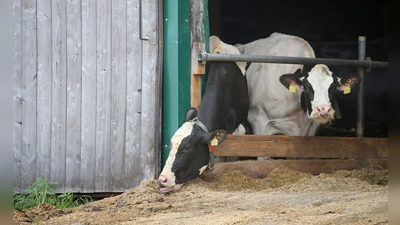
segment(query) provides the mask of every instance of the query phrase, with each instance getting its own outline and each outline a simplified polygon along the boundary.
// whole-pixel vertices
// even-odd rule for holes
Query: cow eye
[[[191,147],[188,143],[187,146],[186,144],[182,150],[184,152],[188,152],[191,148]]]

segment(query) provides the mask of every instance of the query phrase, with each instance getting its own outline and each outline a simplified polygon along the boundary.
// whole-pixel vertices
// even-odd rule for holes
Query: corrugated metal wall
[[[28,188],[38,177],[58,182],[57,192],[65,191],[86,193],[103,192],[120,192],[136,186],[146,180],[154,178],[159,171],[161,136],[161,103],[162,25],[162,3],[156,0],[142,1],[136,0],[14,0],[13,12],[14,16],[14,126],[13,130],[14,156],[14,188],[19,191]]]

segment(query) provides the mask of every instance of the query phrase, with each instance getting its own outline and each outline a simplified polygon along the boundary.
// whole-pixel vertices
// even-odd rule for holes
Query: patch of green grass
[[[35,183],[32,184],[29,188],[24,191],[20,193],[14,192],[13,197],[13,209],[28,209],[41,204],[46,203],[50,204],[58,208],[62,209],[74,207],[94,201],[90,196],[84,196],[76,197],[71,193],[64,193],[57,195],[54,190],[54,185],[59,183],[51,181],[45,179],[37,178]]]
[[[39,225],[40,223],[40,217],[39,219],[36,215],[33,219],[33,223]]]

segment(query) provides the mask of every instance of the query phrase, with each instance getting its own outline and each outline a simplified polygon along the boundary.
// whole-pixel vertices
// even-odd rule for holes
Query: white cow
[[[305,71],[301,72],[303,65],[289,64],[257,63],[252,63],[246,72],[249,92],[250,104],[248,119],[253,129],[254,134],[272,135],[279,134],[298,136],[311,136],[315,135],[317,129],[320,124],[330,123],[334,118],[334,111],[332,104],[335,91],[346,92],[359,83],[360,79],[357,75],[350,76],[342,79],[335,76],[326,65],[318,64],[310,71]],[[264,39],[260,39],[244,45],[236,45],[241,54],[250,55],[258,55],[279,56],[302,57],[315,58],[313,49],[304,39],[294,36],[278,33],[274,33],[269,37]]]

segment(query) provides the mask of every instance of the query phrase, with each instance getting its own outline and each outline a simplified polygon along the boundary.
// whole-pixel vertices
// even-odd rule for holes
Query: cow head
[[[195,117],[197,114],[197,110],[193,108],[187,112],[186,121],[175,133],[171,139],[169,156],[161,173],[158,179],[159,185],[164,188],[159,189],[161,193],[166,193],[173,190],[178,190],[182,184],[192,179],[196,178],[207,169],[211,156],[213,160],[213,153],[210,157],[210,146],[218,145],[224,141],[228,133],[224,130],[208,131],[206,127]]]
[[[330,123],[334,118],[335,111],[332,106],[334,100],[335,92],[339,92],[342,94],[348,94],[362,79],[357,75],[350,75],[340,78],[336,77],[329,69],[326,65],[321,64],[317,64],[304,77],[299,68],[294,74],[285,74],[280,77],[280,82],[291,92],[302,91],[301,96],[301,107],[307,114],[310,119],[312,119],[318,123],[323,124]]]

